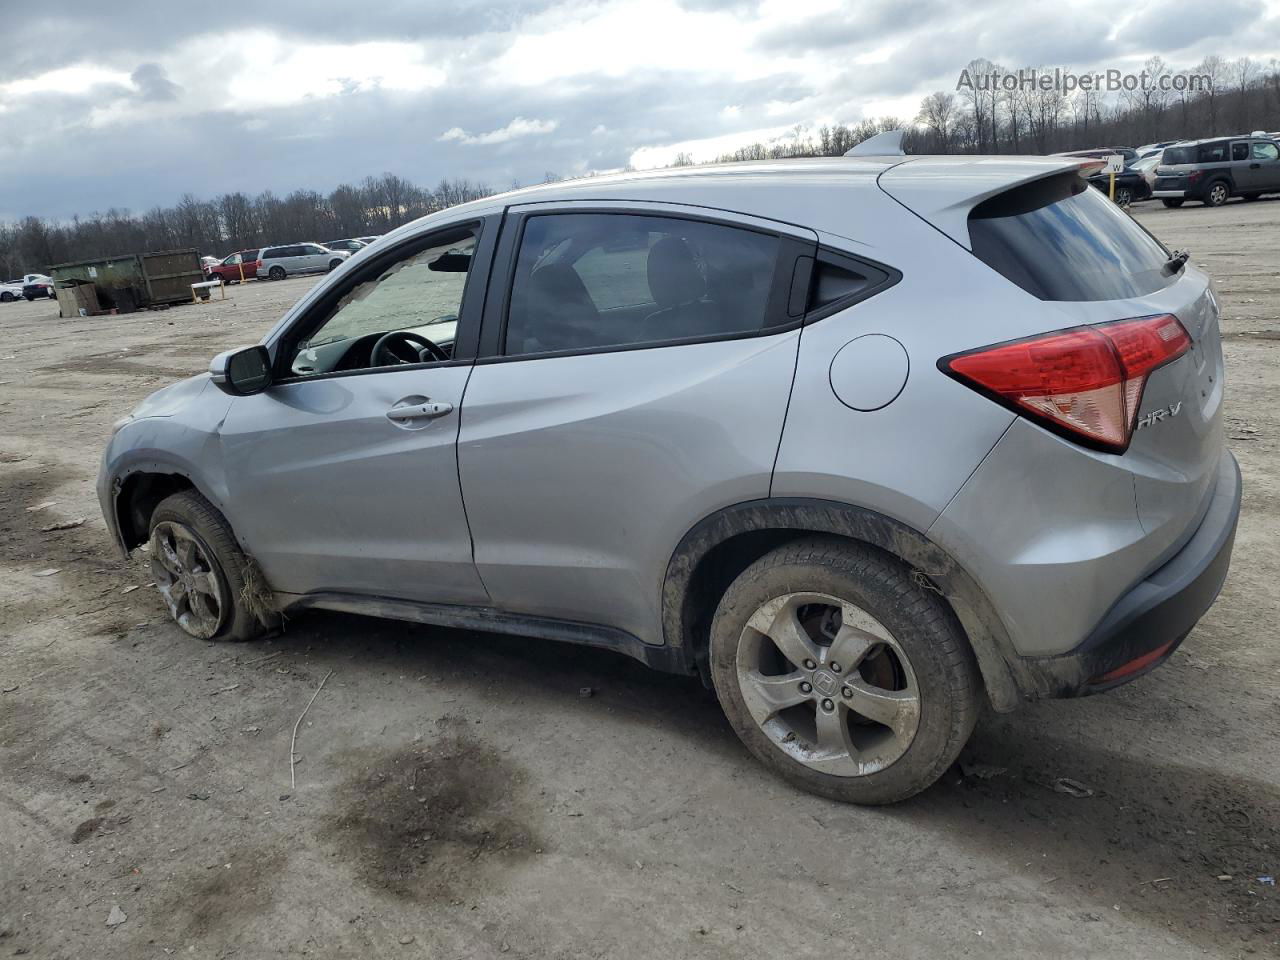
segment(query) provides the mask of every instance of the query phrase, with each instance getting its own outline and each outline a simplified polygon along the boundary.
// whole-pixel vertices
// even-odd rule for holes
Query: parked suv
[[[316,243],[296,244],[262,248],[255,265],[255,275],[279,281],[290,275],[327,272],[335,269],[352,254],[346,251],[333,250]]]
[[[1219,206],[1235,195],[1252,201],[1265,193],[1280,192],[1280,147],[1274,139],[1254,137],[1226,137],[1175,145],[1165,149],[1161,165],[1157,168],[1153,194],[1169,207],[1178,207],[1186,200],[1199,200],[1207,206]]]
[[[155,582],[174,620],[196,638],[246,641],[278,626],[283,611],[318,608],[602,646],[712,685],[738,736],[765,765],[806,790],[852,802],[881,803],[905,798],[934,782],[959,755],[984,702],[1003,712],[1034,698],[1084,696],[1131,680],[1169,658],[1215,599],[1227,573],[1241,497],[1240,471],[1222,443],[1223,365],[1216,298],[1206,276],[1087,186],[1071,159],[896,156],[738,164],[584,179],[459,205],[402,227],[303,296],[259,345],[221,354],[208,373],[157,391],[115,429],[97,487],[108,529],[125,553],[147,544]]]
[[[259,252],[256,248],[235,253],[209,268],[207,272],[208,279],[219,279],[226,283],[237,283],[242,279],[247,280],[255,278],[257,274]]]

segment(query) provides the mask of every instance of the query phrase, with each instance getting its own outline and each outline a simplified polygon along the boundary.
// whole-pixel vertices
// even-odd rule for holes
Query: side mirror
[[[213,381],[224,392],[233,396],[245,396],[259,393],[271,386],[272,378],[270,357],[266,348],[260,345],[223,352],[215,357],[210,366],[210,374]]]

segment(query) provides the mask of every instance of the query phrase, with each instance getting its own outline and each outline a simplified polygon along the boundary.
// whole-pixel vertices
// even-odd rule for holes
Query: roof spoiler
[[[905,129],[898,129],[881,133],[873,136],[856,145],[845,153],[845,157],[882,156],[900,156],[905,155],[902,145],[905,134]]]

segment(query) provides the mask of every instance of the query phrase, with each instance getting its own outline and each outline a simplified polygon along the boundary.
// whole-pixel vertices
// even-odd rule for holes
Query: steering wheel
[[[425,337],[413,332],[402,330],[395,330],[382,335],[373,346],[371,353],[371,365],[375,367],[436,361],[448,361],[449,357],[441,347]]]

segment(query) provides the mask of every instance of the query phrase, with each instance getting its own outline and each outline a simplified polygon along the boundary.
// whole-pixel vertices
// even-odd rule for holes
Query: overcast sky
[[[1152,53],[1185,68],[1209,53],[1267,61],[1280,54],[1280,0],[1223,0],[1187,8],[1162,0],[1075,0],[1068,4],[926,0],[811,2],[804,0],[480,0],[346,0],[278,0],[238,4],[67,0],[39,5],[0,0],[11,42],[0,61],[0,219],[32,214],[61,217],[117,206],[139,212],[190,191],[204,197],[227,191],[319,189],[389,170],[425,186],[459,175],[500,187],[541,181],[546,170],[565,176],[600,170],[662,164],[684,149],[699,159],[794,127],[888,115],[912,118],[922,96],[935,89],[953,90],[962,66],[980,55],[1002,64],[1135,69]]]

